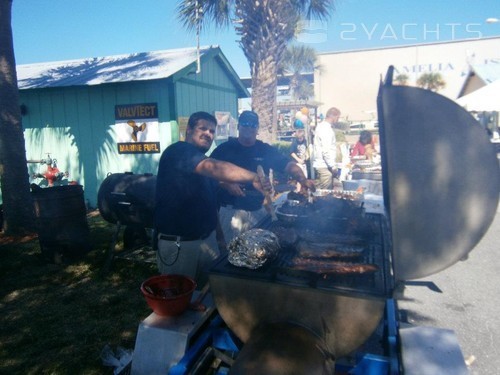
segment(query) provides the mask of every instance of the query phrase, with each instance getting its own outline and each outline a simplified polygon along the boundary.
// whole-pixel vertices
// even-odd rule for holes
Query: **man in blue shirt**
[[[191,115],[188,121],[185,142],[181,141],[170,145],[163,153],[160,160],[157,177],[154,221],[158,242],[157,263],[161,273],[176,273],[192,276],[197,282],[200,289],[207,280],[207,271],[211,263],[219,254],[215,233],[217,222],[217,187],[219,182],[248,184],[258,191],[264,191],[257,174],[223,161],[208,158],[205,154],[211,147],[216,129],[216,118],[210,114],[205,112],[196,112]]]

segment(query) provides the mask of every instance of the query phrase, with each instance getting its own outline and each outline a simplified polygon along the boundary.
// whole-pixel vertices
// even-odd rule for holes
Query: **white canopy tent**
[[[500,79],[498,79],[493,82],[471,93],[461,97],[455,100],[458,104],[465,108],[468,111],[500,111]]]

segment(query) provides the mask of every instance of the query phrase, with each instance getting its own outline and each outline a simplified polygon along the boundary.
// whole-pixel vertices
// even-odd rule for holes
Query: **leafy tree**
[[[4,220],[3,228],[5,233],[11,235],[22,234],[33,230],[33,208],[30,190],[24,138],[21,120],[18,86],[11,25],[12,7],[12,0],[0,0],[0,176],[3,202]]]
[[[312,72],[318,68],[316,51],[312,47],[292,44],[286,50],[279,66],[279,72],[283,75],[290,74],[290,92],[293,99],[298,100],[306,100],[314,95],[313,88],[302,76],[301,73],[305,73]]]
[[[405,86],[407,85],[409,80],[409,76],[403,73],[404,74],[399,74],[394,78],[394,82],[398,84],[399,85]]]
[[[277,126],[277,75],[279,63],[282,59],[288,44],[293,38],[301,20],[306,19],[325,20],[333,9],[334,0],[181,0],[177,7],[179,17],[187,29],[191,30],[198,29],[213,23],[218,27],[227,27],[231,22],[240,38],[238,42],[249,62],[252,81],[252,107],[259,115],[261,124],[260,135],[263,140],[270,142],[276,140]]]
[[[440,73],[434,72],[427,72],[429,73],[424,73],[418,78],[416,83],[418,87],[426,89],[433,91],[438,91],[446,87],[446,83],[442,77]]]

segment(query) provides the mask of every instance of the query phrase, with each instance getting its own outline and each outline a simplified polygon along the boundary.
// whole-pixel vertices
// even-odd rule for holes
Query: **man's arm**
[[[307,179],[302,170],[295,162],[292,161],[287,164],[285,168],[285,172],[292,176],[292,177],[300,183],[302,187],[310,188],[313,192],[316,189],[313,181],[309,179]]]
[[[271,186],[268,180],[264,186],[262,185],[256,173],[247,170],[239,167],[231,163],[210,158],[207,158],[198,163],[195,169],[195,173],[218,180],[219,181],[229,183],[246,183],[251,182],[255,189],[264,194],[271,191]]]
[[[291,156],[295,161],[296,163],[303,164],[305,163],[305,160],[301,159],[296,153],[292,152],[291,155]]]
[[[195,169],[195,172],[204,176],[213,178],[219,181],[234,183],[244,183],[253,181],[257,174],[225,161],[218,160],[211,158],[207,158],[198,163]]]

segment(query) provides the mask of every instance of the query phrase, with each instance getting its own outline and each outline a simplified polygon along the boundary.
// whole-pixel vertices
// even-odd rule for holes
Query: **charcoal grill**
[[[126,259],[154,263],[156,259],[151,249],[152,240],[146,229],[153,228],[156,182],[156,176],[152,174],[135,174],[131,172],[109,174],[99,188],[97,199],[99,212],[106,221],[116,225],[106,257],[106,262],[101,273],[106,273],[110,268],[115,255]],[[126,226],[123,232],[124,251],[116,253],[115,249],[122,226]]]
[[[98,193],[98,208],[103,218],[110,223],[119,223],[125,225],[138,225],[149,228],[153,228],[153,222],[154,202],[156,183],[156,176],[151,174],[135,174],[130,172],[109,174],[100,186]]]
[[[467,255],[485,234],[495,215],[500,189],[500,176],[497,157],[487,135],[470,114],[450,100],[436,93],[418,88],[392,85],[393,68],[389,67],[385,82],[380,85],[378,102],[385,215],[370,214],[366,217],[375,225],[377,234],[370,241],[364,261],[377,264],[380,271],[368,276],[342,277],[324,277],[287,270],[286,264],[289,254],[285,251],[274,261],[256,270],[241,269],[230,264],[226,257],[221,257],[211,270],[210,283],[217,309],[229,328],[246,344],[262,326],[284,322],[308,328],[333,359],[343,357],[357,349],[374,331],[382,318],[385,300],[396,297],[397,285],[407,280],[426,277],[449,267]],[[244,360],[249,362],[237,368],[250,367],[251,355],[247,352]],[[266,228],[270,223],[262,222],[259,226]]]

